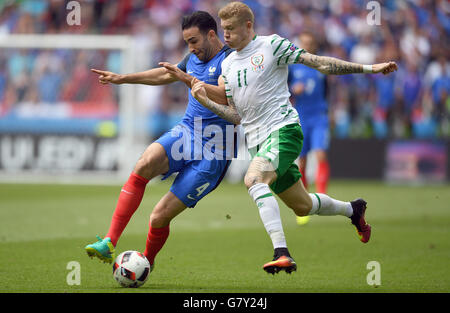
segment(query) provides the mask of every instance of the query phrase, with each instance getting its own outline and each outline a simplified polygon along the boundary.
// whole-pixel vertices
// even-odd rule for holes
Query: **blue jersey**
[[[229,130],[233,124],[221,118],[198,102],[189,91],[189,99],[187,107],[181,123],[185,125],[194,132],[202,131],[202,143],[203,145],[215,136],[214,127],[220,127],[222,133],[224,157],[229,159],[236,156],[236,148],[231,151],[226,151],[227,147],[236,146],[228,144],[235,141],[234,135]],[[178,64],[178,68],[196,78],[208,84],[214,85],[218,85],[218,79],[221,74],[221,63],[233,50],[225,45],[212,59],[207,62],[200,61],[195,54],[190,53]],[[210,131],[204,131],[209,126]],[[234,138],[227,138],[232,135]],[[207,133],[208,136],[203,136]]]
[[[294,96],[294,105],[299,114],[301,122],[313,119],[320,115],[326,114],[328,105],[326,99],[325,92],[326,94],[326,82],[325,75],[318,71],[301,64],[294,64],[289,66],[289,86],[291,87],[297,83],[302,83],[304,86],[304,91],[300,95]]]
[[[174,173],[178,173],[170,189],[173,194],[188,207],[194,207],[198,201],[215,189],[220,183],[224,177],[230,164],[232,158],[236,156],[236,151],[234,125],[226,121],[204,107],[189,93],[189,100],[185,114],[181,122],[168,131],[156,140],[165,149],[170,167],[163,180]],[[209,62],[202,62],[193,54],[189,54],[177,65],[180,69],[206,83],[217,85],[221,70],[221,63],[232,50],[225,45]]]

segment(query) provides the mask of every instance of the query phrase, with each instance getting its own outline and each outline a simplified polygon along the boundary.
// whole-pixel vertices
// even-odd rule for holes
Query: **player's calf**
[[[309,202],[309,203],[305,201],[306,202],[299,202],[292,206],[290,206],[290,207],[298,217],[304,217],[308,216],[311,210],[312,206],[312,202]]]

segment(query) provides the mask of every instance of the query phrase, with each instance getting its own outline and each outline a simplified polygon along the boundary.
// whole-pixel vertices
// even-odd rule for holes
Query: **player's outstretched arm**
[[[158,85],[162,85],[171,83],[177,80],[177,78],[171,74],[166,71],[162,66],[161,68],[157,68],[151,69],[147,71],[127,74],[117,74],[112,72],[94,69],[91,69],[91,71],[99,75],[99,82],[103,84],[113,83],[114,84],[135,84]]]
[[[346,61],[342,60],[332,57],[323,56],[319,56],[305,52],[300,55],[296,63],[301,63],[309,67],[316,69],[324,74],[333,75],[340,75],[358,73],[382,73],[385,75],[397,70],[398,68],[396,63],[391,61],[391,62],[382,63],[370,65],[365,65]]]
[[[210,110],[220,117],[236,125],[240,124],[241,118],[238,113],[232,99],[228,97],[228,105],[223,104],[219,104],[211,100],[207,95],[206,88],[208,85],[201,81],[196,80],[194,77],[192,83],[191,93],[202,105]]]

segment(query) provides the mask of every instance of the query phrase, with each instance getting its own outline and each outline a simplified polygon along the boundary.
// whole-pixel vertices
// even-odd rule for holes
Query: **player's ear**
[[[216,36],[216,34],[214,30],[210,29],[207,34],[207,39],[209,40],[213,40]]]
[[[253,23],[251,21],[247,21],[246,24],[248,32],[249,31],[253,29]]]

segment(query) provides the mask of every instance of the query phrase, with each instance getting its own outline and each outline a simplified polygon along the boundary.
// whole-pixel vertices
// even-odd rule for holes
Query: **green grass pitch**
[[[368,201],[367,220],[372,226],[372,238],[368,244],[360,243],[348,218],[313,216],[306,226],[298,226],[291,210],[280,203],[288,246],[298,265],[298,271],[289,276],[283,272],[273,276],[262,271],[262,265],[272,258],[272,246],[260,220],[256,207],[242,184],[234,185],[224,182],[212,193],[199,202],[195,208],[186,210],[173,221],[169,238],[156,260],[156,268],[145,285],[137,289],[122,289],[113,279],[111,266],[89,258],[84,251],[84,246],[96,240],[95,234],[102,236],[106,233],[121,186],[95,186],[31,184],[0,184],[0,283],[0,293],[19,292],[71,292],[231,293],[367,292],[450,292],[450,185],[417,187],[391,186],[378,182],[350,181],[332,181],[328,193],[337,199],[350,200],[362,196]],[[169,187],[170,182],[149,184],[141,205],[123,234],[116,248],[117,254],[125,250],[144,250],[149,218],[152,208]],[[379,261],[381,284],[378,288],[368,285],[366,278],[372,270],[366,268],[369,261]],[[67,277],[70,272],[66,265],[72,260],[80,264],[80,285],[67,285]]]

